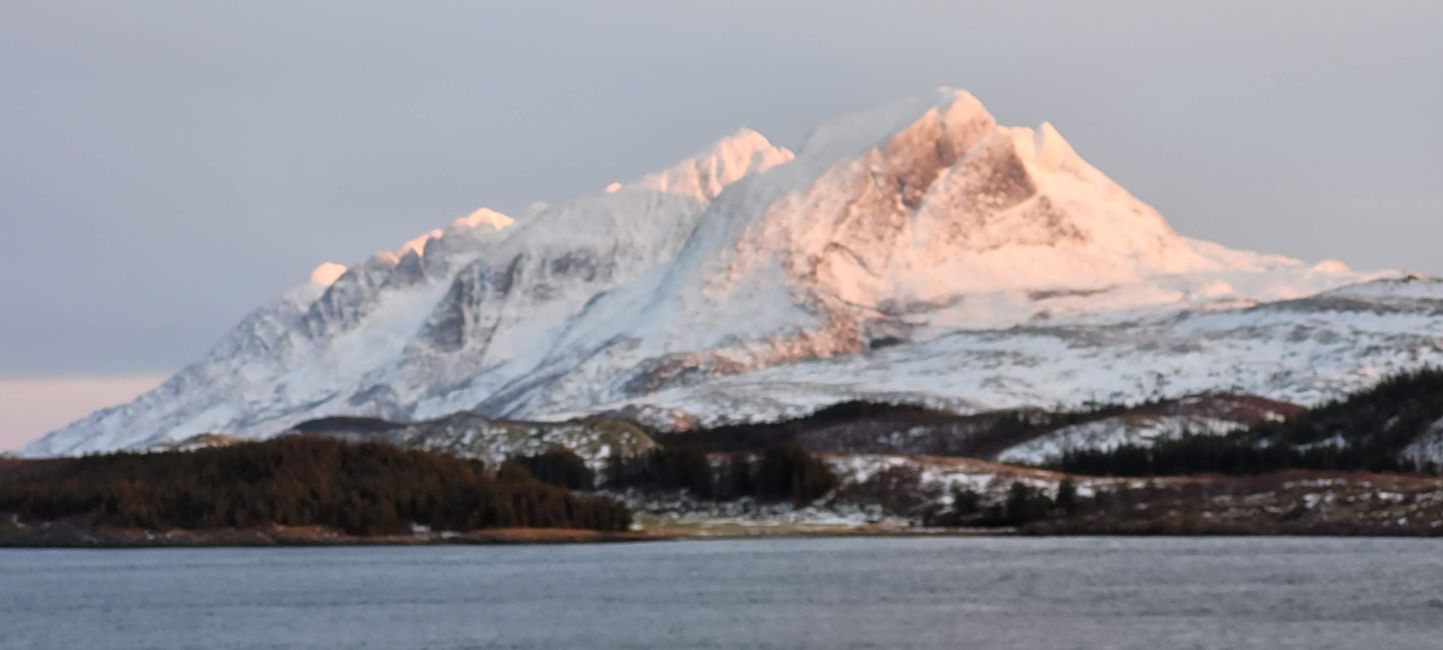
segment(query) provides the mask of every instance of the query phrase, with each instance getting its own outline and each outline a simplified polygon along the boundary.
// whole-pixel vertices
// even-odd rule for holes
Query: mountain
[[[246,318],[203,359],[130,404],[99,412],[33,443],[26,455],[52,455],[153,446],[211,432],[254,438],[274,435],[304,420],[341,415],[421,422],[468,410],[493,419],[569,420],[605,410],[661,428],[795,416],[853,398],[922,403],[965,412],[1189,395],[1221,389],[1309,405],[1370,383],[1383,374],[1443,360],[1434,332],[1443,327],[1443,282],[1394,273],[1358,274],[1335,262],[1312,265],[1282,257],[1238,251],[1181,236],[1156,212],[1083,160],[1050,124],[1034,129],[1001,126],[976,98],[960,90],[938,89],[819,125],[794,153],[745,128],[659,173],[514,217],[484,209],[351,267],[325,263],[303,285]]]

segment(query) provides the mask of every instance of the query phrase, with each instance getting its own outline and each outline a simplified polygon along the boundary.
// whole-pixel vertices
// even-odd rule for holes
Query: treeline
[[[1108,451],[1082,450],[1067,452],[1054,464],[1056,468],[1070,473],[1119,476],[1142,476],[1211,473],[1234,475],[1250,475],[1285,469],[1302,469],[1389,472],[1417,472],[1436,473],[1436,467],[1431,464],[1419,465],[1399,456],[1402,447],[1366,444],[1357,445],[1328,443],[1309,447],[1297,447],[1284,444],[1268,444],[1244,433],[1224,436],[1188,434],[1175,439],[1157,442],[1154,446],[1124,445]]]
[[[969,487],[960,486],[953,491],[951,505],[947,508],[924,514],[922,521],[924,526],[943,527],[974,527],[979,528],[1018,527],[1045,519],[1076,514],[1080,506],[1076,489],[1070,479],[1064,479],[1060,483],[1054,496],[1049,496],[1045,490],[1019,482],[1012,482],[1005,499],[989,504],[985,503],[982,495]]]
[[[965,455],[972,457],[990,458],[1009,447],[1028,441],[1057,429],[1111,416],[1125,412],[1129,407],[1125,405],[1108,403],[1104,404],[1091,403],[1078,410],[1053,412],[1028,411],[1024,410],[1001,413],[984,429],[969,437]]]
[[[646,491],[669,491],[686,490],[694,497],[707,500],[726,501],[747,497],[774,502],[789,502],[800,505],[811,503],[831,490],[838,482],[830,467],[823,461],[794,444],[781,444],[768,447],[758,453],[734,452],[715,462],[701,448],[666,446],[655,448],[639,456],[613,458],[607,470],[607,486],[621,489],[634,488]]]
[[[623,505],[604,497],[579,495],[538,482],[527,472],[492,472],[480,463],[418,450],[405,450],[381,443],[354,444],[309,436],[288,436],[277,439],[195,451],[142,454],[128,453],[38,461],[0,472],[0,511],[18,514],[24,521],[82,518],[91,525],[151,529],[204,529],[257,527],[270,525],[331,527],[356,535],[405,534],[416,524],[439,530],[462,531],[503,527],[576,528],[620,531],[630,527],[631,514]]]
[[[590,491],[596,489],[596,478],[594,473],[580,456],[566,448],[557,448],[535,455],[508,458],[507,463],[523,469],[534,478],[546,484],[571,490]]]
[[[603,476],[597,476],[579,455],[560,447],[540,454],[509,458],[499,471],[501,477],[532,477],[550,485],[576,490],[593,490],[600,487],[658,492],[686,491],[696,498],[715,501],[728,501],[749,497],[771,502],[811,503],[829,492],[837,483],[836,476],[824,461],[795,444],[771,445],[755,453],[710,454],[698,447],[667,445],[656,447],[640,455],[609,458]]]
[[[1124,412],[1129,406],[1118,404],[1090,403],[1077,410],[1057,412],[1025,410],[963,415],[918,405],[855,400],[832,405],[807,415],[780,421],[723,425],[664,435],[672,446],[696,447],[709,452],[755,451],[779,444],[796,443],[812,447],[820,433],[828,443],[845,442],[850,434],[871,441],[889,432],[917,427],[944,433],[945,439],[923,449],[873,450],[880,453],[891,452],[974,457],[985,457],[1058,428]],[[835,451],[855,451],[841,447]]]
[[[1198,473],[1251,474],[1287,469],[1438,473],[1439,468],[1431,463],[1417,464],[1402,456],[1405,448],[1434,423],[1443,418],[1443,370],[1429,369],[1388,378],[1374,387],[1281,422],[1270,422],[1224,436],[1186,435],[1150,446],[1124,445],[1109,451],[1077,451],[1066,453],[1054,466],[1064,472],[1099,475],[1134,476]]]
[[[693,447],[712,452],[754,451],[792,442],[801,434],[814,429],[866,420],[882,419],[915,422],[929,422],[954,416],[922,406],[855,400],[829,406],[804,416],[776,421],[721,425],[665,435],[674,447]]]

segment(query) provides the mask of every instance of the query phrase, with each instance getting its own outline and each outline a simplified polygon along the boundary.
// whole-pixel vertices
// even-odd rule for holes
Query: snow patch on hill
[[[1147,447],[1157,442],[1176,438],[1185,434],[1200,435],[1219,435],[1245,428],[1244,424],[1234,421],[1202,416],[1159,416],[1125,417],[1103,418],[1105,419],[1067,427],[1037,439],[1007,449],[998,456],[1000,462],[1030,465],[1038,465],[1057,460],[1069,452],[1086,450],[1095,451],[1109,451],[1125,445]]]

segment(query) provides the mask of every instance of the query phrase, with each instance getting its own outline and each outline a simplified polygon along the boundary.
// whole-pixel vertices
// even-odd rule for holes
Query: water
[[[9,648],[606,648],[1326,648],[1443,648],[1443,541],[1359,539],[920,539],[914,538],[688,542],[588,546],[137,550],[127,551],[0,550],[0,647]]]

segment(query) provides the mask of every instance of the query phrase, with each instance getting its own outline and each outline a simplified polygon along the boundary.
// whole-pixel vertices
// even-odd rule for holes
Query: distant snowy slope
[[[913,344],[890,345],[861,353],[775,366],[729,376],[722,376],[602,404],[604,410],[643,406],[662,426],[679,409],[704,424],[801,416],[831,404],[859,398],[923,404],[971,412],[1023,407],[1073,407],[1084,403],[1131,402],[1222,390],[1310,406],[1366,388],[1387,375],[1428,366],[1443,366],[1443,279],[1417,278],[1409,280],[1382,280],[1294,300],[1218,310],[1161,312],[1118,320],[1037,323],[1004,328],[956,332]]]
[[[483,210],[349,268],[323,264],[307,284],[252,314],[204,359],[130,405],[99,412],[32,445],[25,453],[43,455],[150,446],[210,431],[250,437],[273,435],[302,420],[338,414],[412,421],[471,409],[493,417],[562,418],[619,406],[670,417],[689,414],[706,421],[763,419],[857,397],[952,404],[964,408],[1072,404],[1095,398],[1130,399],[1238,386],[1263,395],[1307,403],[1338,394],[1387,370],[1436,361],[1439,303],[1436,281],[1364,283],[1399,274],[1358,274],[1335,262],[1312,265],[1281,257],[1238,251],[1180,236],[1159,214],[1085,162],[1050,124],[1034,129],[1003,127],[967,92],[940,89],[822,124],[794,154],[745,129],[658,173],[514,218]]]

